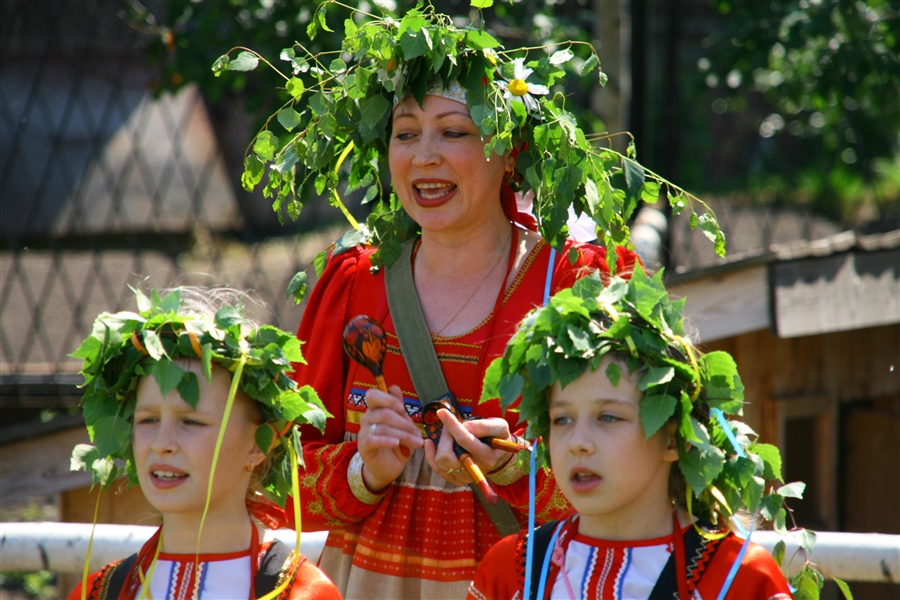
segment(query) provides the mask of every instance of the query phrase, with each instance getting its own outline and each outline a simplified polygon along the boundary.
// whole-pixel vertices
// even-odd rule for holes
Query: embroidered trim
[[[468,588],[468,594],[477,600],[488,600],[486,596],[479,591],[475,586],[473,581]]]
[[[442,362],[453,362],[473,365],[477,365],[479,361],[478,356],[462,354],[441,353],[437,353],[438,359]]]
[[[506,304],[520,284],[526,273],[529,271],[532,264],[537,258],[541,250],[546,243],[542,238],[539,238],[534,248],[524,262],[516,277],[504,296],[501,306]],[[553,268],[555,265],[548,265],[548,268]]]
[[[508,486],[526,476],[528,474],[518,464],[515,454],[500,470],[487,474],[488,479],[500,486]],[[517,443],[521,439],[515,436]]]
[[[328,492],[328,482],[336,473],[334,467],[343,444],[332,446],[324,446],[316,450],[312,456],[304,455],[307,465],[305,472],[301,475],[300,482],[302,487],[314,491],[312,497],[316,499],[306,503],[306,509],[312,514],[325,516],[327,525],[334,527],[345,526],[357,520],[342,513],[338,508],[334,498]]]
[[[379,503],[383,498],[388,488],[378,494],[372,493],[366,485],[362,477],[363,460],[358,452],[356,452],[350,462],[347,473],[347,479],[353,495],[360,501],[366,504],[372,505]]]

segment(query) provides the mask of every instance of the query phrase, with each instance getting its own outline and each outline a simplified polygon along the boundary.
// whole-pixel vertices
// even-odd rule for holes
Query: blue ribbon
[[[526,565],[524,581],[523,600],[530,600],[531,584],[531,576],[534,550],[535,510],[536,482],[536,459],[538,440],[533,440],[529,466],[529,500],[528,523],[528,529],[526,551]]]
[[[753,512],[750,529],[746,534],[746,538],[736,559],[731,568],[719,594],[716,600],[724,600],[728,591],[732,584],[740,567],[750,542],[751,536],[755,528],[757,517],[757,512]],[[739,526],[742,531],[743,527]]]
[[[746,455],[742,446],[738,442],[721,409],[717,408],[712,408],[712,411],[728,439],[732,445],[736,453],[740,457],[745,457]]]

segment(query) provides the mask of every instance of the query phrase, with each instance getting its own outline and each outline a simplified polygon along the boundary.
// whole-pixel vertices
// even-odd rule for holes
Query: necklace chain
[[[443,331],[447,329],[472,300],[477,293],[484,285],[487,280],[501,262],[505,252],[500,251],[497,259],[479,284],[473,291],[466,300],[447,322],[437,331],[436,330],[435,335],[440,336]],[[503,248],[505,249],[512,236],[512,229],[510,229],[509,235],[504,243]]]

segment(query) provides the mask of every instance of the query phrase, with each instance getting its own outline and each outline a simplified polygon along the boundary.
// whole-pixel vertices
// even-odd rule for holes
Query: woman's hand
[[[379,491],[395,480],[402,472],[410,458],[408,449],[422,448],[422,437],[419,429],[405,410],[400,388],[395,385],[389,388],[389,394],[374,388],[367,391],[366,396],[367,410],[361,418],[358,439],[358,449],[364,464],[362,475],[366,485],[373,491]]]
[[[493,437],[505,440],[512,439],[507,422],[501,418],[475,419],[460,423],[447,409],[439,409],[437,413],[443,424],[443,432],[437,448],[431,440],[424,440],[426,459],[433,469],[445,479],[456,484],[466,484],[473,481],[454,452],[453,445],[454,439],[467,451],[485,474],[501,469],[514,455],[504,451],[496,450],[485,444],[478,437]]]

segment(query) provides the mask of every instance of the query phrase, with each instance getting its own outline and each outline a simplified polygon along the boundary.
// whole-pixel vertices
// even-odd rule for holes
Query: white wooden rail
[[[30,571],[45,570],[78,574],[83,570],[92,524],[43,522],[39,523],[0,523],[0,570]],[[900,535],[868,533],[817,532],[817,542],[811,558],[832,576],[851,581],[900,582]],[[112,560],[124,557],[138,550],[156,528],[145,526],[111,525],[100,524],[95,528],[90,569],[95,571]],[[301,535],[301,552],[315,562],[324,546],[326,532],[308,532]],[[780,538],[775,532],[760,531],[754,533],[752,539],[771,551]],[[788,542],[785,557],[785,567],[792,573],[803,564],[799,556],[791,560],[798,547]],[[290,546],[294,545],[295,539],[293,530],[279,530],[279,538]]]
[[[59,523],[55,522],[21,523],[0,522],[0,571],[30,571],[45,570],[63,573],[81,573],[84,567],[92,527],[91,523]],[[151,536],[157,528],[146,526],[98,524],[94,533],[90,565],[91,572],[97,570],[112,561],[125,557],[137,551]],[[317,561],[324,545],[327,532],[309,532],[301,534],[301,552],[312,561]],[[292,549],[295,544],[295,534],[293,530],[284,529],[277,532],[278,537]]]

